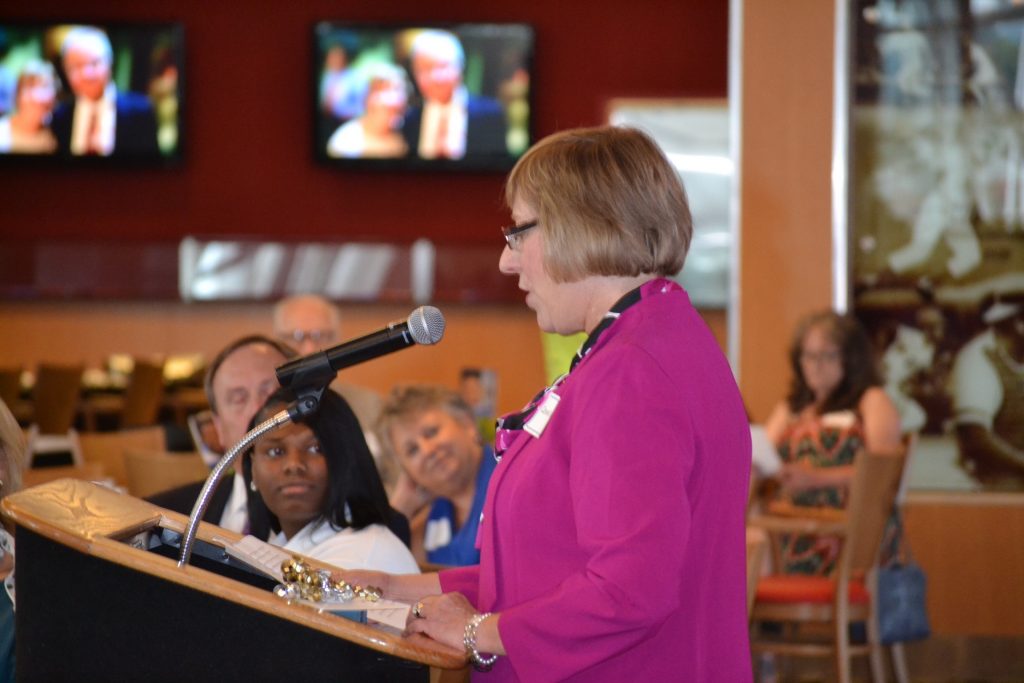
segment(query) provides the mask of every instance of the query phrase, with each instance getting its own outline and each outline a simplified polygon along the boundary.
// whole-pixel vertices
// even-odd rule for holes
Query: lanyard
[[[495,458],[500,461],[502,455],[518,432],[522,430],[542,403],[546,403],[552,393],[572,372],[581,360],[590,353],[603,333],[612,326],[621,313],[642,299],[639,286],[620,298],[603,317],[575,354],[571,362],[569,371],[561,375],[550,385],[541,390],[521,411],[498,418],[495,436]]]

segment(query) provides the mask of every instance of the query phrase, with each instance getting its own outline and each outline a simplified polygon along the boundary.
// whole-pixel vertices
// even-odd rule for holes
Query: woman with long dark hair
[[[788,395],[775,408],[765,424],[766,434],[775,445],[784,464],[778,476],[783,492],[798,505],[844,507],[847,486],[852,478],[854,457],[863,450],[878,453],[902,451],[899,413],[884,390],[868,336],[856,319],[829,310],[808,315],[798,324],[789,352],[793,376]],[[839,540],[831,537],[801,536],[787,544],[783,561],[785,571],[804,573],[829,573],[838,555]]]
[[[324,392],[317,412],[266,434],[257,440],[243,461],[243,476],[250,489],[249,504],[250,533],[269,542],[339,567],[375,569],[399,573],[419,573],[418,565],[406,545],[388,528],[391,512],[384,488],[356,417],[345,401],[329,388]],[[289,389],[278,389],[253,419],[253,427],[296,400]]]

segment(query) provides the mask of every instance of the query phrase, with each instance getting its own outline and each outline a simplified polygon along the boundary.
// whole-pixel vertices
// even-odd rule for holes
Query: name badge
[[[533,414],[524,425],[523,429],[535,438],[539,438],[545,429],[560,400],[560,396],[556,393],[552,391],[549,392]]]

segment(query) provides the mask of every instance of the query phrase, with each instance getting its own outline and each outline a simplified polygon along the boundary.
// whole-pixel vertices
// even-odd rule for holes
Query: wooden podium
[[[188,518],[145,502],[81,480],[61,479],[10,495],[1,504],[3,514],[16,524],[17,630],[16,661],[18,681],[262,681],[267,680],[324,681],[427,681],[430,667],[458,669],[466,665],[464,654],[420,636],[405,637],[389,627],[361,623],[283,600],[270,592],[271,580],[227,563],[220,557],[225,543],[239,540],[239,535],[206,523],[200,524],[191,565],[177,567],[178,549],[160,540],[183,534]]]

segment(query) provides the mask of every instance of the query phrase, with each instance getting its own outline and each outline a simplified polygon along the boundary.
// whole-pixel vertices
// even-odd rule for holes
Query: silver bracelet
[[[477,648],[477,633],[479,626],[484,620],[493,614],[488,612],[481,614],[477,614],[470,618],[466,625],[464,635],[464,644],[469,661],[477,671],[485,672],[490,670],[497,659],[498,655],[494,654],[486,658],[483,657]]]

